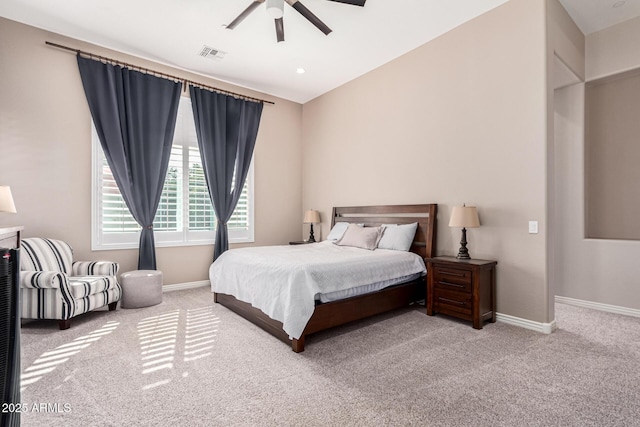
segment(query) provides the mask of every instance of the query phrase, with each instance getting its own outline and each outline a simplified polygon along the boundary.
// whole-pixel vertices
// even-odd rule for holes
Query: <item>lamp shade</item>
[[[453,207],[449,224],[449,227],[474,228],[479,227],[480,225],[478,214],[475,206],[457,206]]]
[[[16,210],[11,191],[9,186],[0,186],[0,212],[16,213]]]
[[[275,19],[283,18],[284,6],[284,0],[266,0],[266,10],[269,15]]]
[[[303,222],[306,223],[311,223],[311,224],[320,222],[320,216],[318,211],[314,210],[307,210],[305,213]]]

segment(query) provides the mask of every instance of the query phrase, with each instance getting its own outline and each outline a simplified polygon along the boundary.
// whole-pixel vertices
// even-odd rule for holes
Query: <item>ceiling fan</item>
[[[260,5],[266,1],[266,8],[268,13],[274,18],[275,22],[276,34],[278,42],[284,41],[284,35],[283,14],[285,1],[305,18],[326,35],[328,35],[332,30],[298,0],[255,0],[229,24],[225,27],[228,29],[234,29],[240,23]],[[366,0],[328,0],[330,1],[364,7]]]

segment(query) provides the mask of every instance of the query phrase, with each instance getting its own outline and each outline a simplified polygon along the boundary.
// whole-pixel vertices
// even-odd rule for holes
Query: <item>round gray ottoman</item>
[[[126,272],[121,275],[122,298],[121,308],[138,308],[150,306],[158,304],[162,302],[162,294],[163,276],[161,271],[155,270],[137,270]]]

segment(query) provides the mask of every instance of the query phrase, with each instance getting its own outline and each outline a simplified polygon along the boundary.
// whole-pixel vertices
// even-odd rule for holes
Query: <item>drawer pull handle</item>
[[[457,284],[444,281],[439,281],[438,283],[443,285],[455,287],[460,288],[464,288],[465,286],[466,285]]]
[[[452,276],[460,277],[464,277],[465,275],[465,273],[461,273],[453,271],[451,271],[441,270],[441,273],[444,274]]]
[[[459,305],[463,305],[465,304],[464,302],[452,300],[447,298],[439,297],[437,298],[441,301],[452,303]]]

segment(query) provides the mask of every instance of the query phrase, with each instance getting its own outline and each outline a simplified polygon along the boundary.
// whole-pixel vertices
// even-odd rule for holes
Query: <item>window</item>
[[[198,147],[190,100],[182,97],[179,106],[171,155],[162,194],[154,222],[154,231],[156,246],[173,246],[213,244],[215,239],[216,217],[210,200]],[[92,221],[92,250],[138,248],[140,227],[131,215],[119,191],[105,158],[95,130],[92,125],[93,163]],[[253,164],[252,164],[238,204],[228,224],[229,238],[230,243],[250,242],[254,241],[253,218]]]

